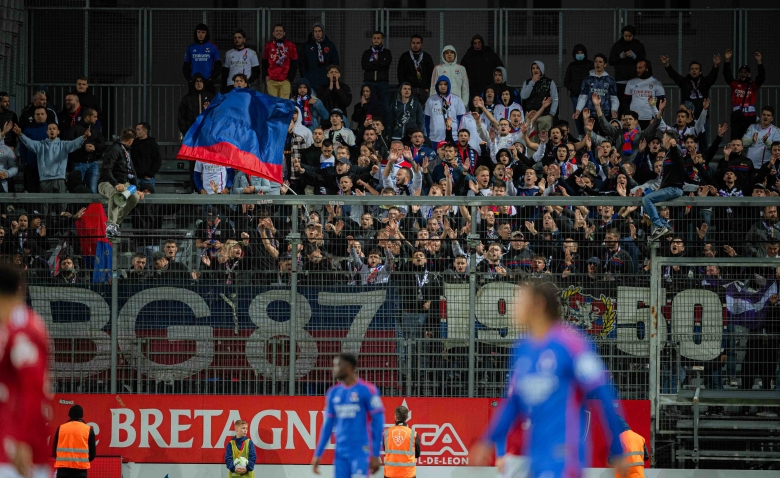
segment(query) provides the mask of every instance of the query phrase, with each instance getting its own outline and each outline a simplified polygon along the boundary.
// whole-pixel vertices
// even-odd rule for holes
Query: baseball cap
[[[760,183],[756,183],[753,187],[752,189],[754,190],[759,189],[765,190],[767,189],[764,185]]]
[[[351,162],[349,158],[339,157],[341,158],[337,158],[336,161],[341,163],[344,164],[351,165]]]
[[[525,237],[521,231],[515,231],[511,233],[510,236],[511,237],[513,238],[518,236],[522,239]]]
[[[161,251],[155,251],[152,255],[152,260],[155,261],[166,258],[165,254]]]
[[[600,265],[600,261],[598,257],[592,256],[594,257],[590,257],[587,261],[587,264],[594,264],[598,266]]]
[[[343,119],[344,115],[344,114],[342,110],[338,108],[333,108],[330,112],[330,114],[331,116],[335,114],[336,114],[342,117]]]

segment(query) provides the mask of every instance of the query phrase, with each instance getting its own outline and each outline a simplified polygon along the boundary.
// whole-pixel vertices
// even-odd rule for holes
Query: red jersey
[[[290,72],[291,62],[299,60],[295,44],[285,38],[281,42],[277,42],[275,38],[265,44],[262,57],[268,64],[268,69],[265,73],[271,80],[281,82],[287,80]]]
[[[735,79],[729,83],[732,94],[732,103],[734,112],[741,112],[744,117],[756,117],[756,106],[757,95],[760,85],[754,81],[744,82]]]
[[[51,417],[51,397],[48,366],[49,354],[49,338],[43,321],[37,313],[22,305],[12,311],[8,323],[0,327],[0,425],[0,463],[10,463],[6,453],[6,443],[24,442],[31,446],[33,453],[33,464],[40,465],[50,463],[51,448],[47,443],[50,432],[48,425]]]

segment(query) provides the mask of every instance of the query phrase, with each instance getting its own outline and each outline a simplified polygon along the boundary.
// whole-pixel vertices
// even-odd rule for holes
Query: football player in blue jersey
[[[494,445],[506,439],[511,427],[519,419],[530,419],[530,428],[526,433],[524,454],[530,461],[529,478],[578,478],[582,476],[582,469],[588,465],[589,450],[584,438],[586,420],[585,399],[589,396],[600,401],[610,434],[610,455],[616,457],[623,453],[619,437],[623,429],[623,422],[601,359],[595,352],[592,344],[578,332],[559,323],[561,312],[557,289],[550,283],[525,283],[520,289],[514,308],[517,325],[526,328],[528,337],[518,342],[514,369],[508,387],[508,393],[499,410],[493,417],[483,438],[472,450],[474,466],[486,465],[490,460]]]
[[[329,389],[326,395],[325,418],[312,462],[313,473],[318,474],[321,457],[331,437],[335,433],[335,447],[334,474],[335,478],[360,478],[376,472],[381,464],[379,457],[384,427],[384,409],[381,397],[376,386],[357,377],[356,373],[357,359],[353,354],[343,353],[334,358],[333,377],[340,382]]]

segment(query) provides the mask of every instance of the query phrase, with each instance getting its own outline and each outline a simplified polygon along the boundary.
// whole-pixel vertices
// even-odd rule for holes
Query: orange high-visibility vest
[[[79,421],[69,421],[59,427],[58,441],[56,452],[56,460],[54,466],[56,468],[90,469],[89,454],[89,437],[91,426]]]
[[[396,425],[385,429],[384,434],[385,453],[384,468],[384,476],[390,478],[412,478],[416,476],[416,459],[415,454],[416,432],[409,427],[404,425]]]
[[[620,441],[625,452],[620,457],[627,468],[625,473],[616,472],[616,478],[645,478],[644,467],[645,441],[642,436],[629,429],[620,434]]]

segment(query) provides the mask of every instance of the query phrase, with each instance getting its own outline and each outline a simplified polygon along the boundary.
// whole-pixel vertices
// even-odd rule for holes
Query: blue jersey
[[[376,386],[359,378],[356,383],[351,386],[340,384],[334,386],[329,389],[326,395],[325,418],[315,456],[321,456],[333,432],[336,436],[336,456],[367,456],[379,457],[384,425],[384,409],[381,397]]]
[[[185,54],[184,63],[191,63],[191,77],[198,73],[207,79],[211,77],[214,61],[221,61],[219,50],[217,46],[210,42],[206,42],[202,44],[194,43],[188,46]]]
[[[530,418],[531,426],[526,436],[524,455],[530,459],[531,477],[580,478],[582,469],[588,464],[585,435],[588,425],[584,399],[590,394],[601,401],[608,427],[612,434],[611,455],[622,454],[619,436],[624,427],[613,403],[615,398],[608,382],[603,363],[590,344],[579,332],[556,324],[544,339],[525,339],[517,345],[516,359],[506,398],[500,410],[493,418],[487,433],[487,440],[500,445],[518,419]]]

